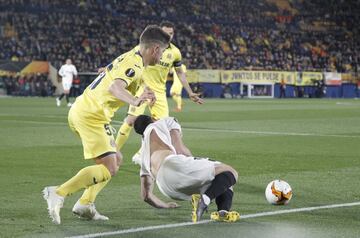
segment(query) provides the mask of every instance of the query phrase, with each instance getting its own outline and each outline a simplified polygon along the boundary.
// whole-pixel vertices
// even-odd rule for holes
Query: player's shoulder
[[[139,51],[136,51],[135,48],[131,50],[125,53],[124,53],[115,59],[112,64],[113,64],[114,67],[125,65],[130,67],[134,67],[134,70],[142,70],[143,68],[143,61]]]
[[[169,49],[171,52],[171,53],[174,57],[175,61],[180,61],[182,56],[181,53],[181,52],[177,46],[176,46],[172,43],[170,43],[169,48]],[[176,65],[174,66],[178,67],[181,65]]]
[[[172,51],[176,52],[180,52],[180,49],[175,45],[176,44],[170,43],[169,47]]]

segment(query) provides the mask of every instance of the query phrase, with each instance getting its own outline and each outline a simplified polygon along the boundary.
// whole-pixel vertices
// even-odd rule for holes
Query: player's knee
[[[231,172],[231,174],[235,180],[235,184],[238,180],[238,172],[232,167],[228,165],[227,164],[228,169],[227,170],[230,174]]]
[[[230,176],[231,173],[231,175],[235,180],[235,184],[238,180],[238,172],[232,167],[228,165],[227,166],[227,172],[228,172]]]
[[[215,171],[216,175],[221,173],[226,172],[227,176],[228,175],[234,179],[234,183],[236,183],[238,180],[238,172],[232,167],[226,164],[221,164],[215,167]]]
[[[112,177],[114,177],[117,173],[119,169],[120,168],[116,165],[117,166],[113,166],[107,167]]]
[[[233,172],[233,171],[228,170],[223,172],[219,175],[225,176],[223,177],[226,178],[227,182],[228,180],[231,185],[232,185],[236,184],[237,180],[237,172],[236,174],[234,173]]]
[[[117,155],[113,154],[112,154],[108,156],[102,158],[97,161],[97,163],[103,164],[108,170],[110,172],[111,176],[115,176],[117,173],[119,169],[119,166],[117,164],[117,158],[118,153],[115,154]]]
[[[235,169],[231,168],[233,169],[230,171],[233,175],[235,179],[235,182],[239,181],[238,180],[238,173]]]

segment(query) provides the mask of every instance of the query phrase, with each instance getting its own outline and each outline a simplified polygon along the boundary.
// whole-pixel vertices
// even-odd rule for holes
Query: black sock
[[[64,96],[66,94],[62,93],[59,97],[58,99],[61,100]]]
[[[223,210],[230,211],[230,209],[232,205],[233,191],[229,188],[222,194],[217,197],[216,197],[215,201],[217,205],[218,211]]]
[[[215,176],[214,180],[212,182],[211,186],[206,190],[205,195],[206,195],[212,200],[222,194],[233,185],[236,183],[236,180],[232,172],[226,171],[227,172],[223,172]]]
[[[65,98],[66,97],[67,104],[68,102],[69,104],[69,94],[66,94]]]

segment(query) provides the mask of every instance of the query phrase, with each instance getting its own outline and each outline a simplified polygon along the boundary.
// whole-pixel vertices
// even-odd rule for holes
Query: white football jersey
[[[71,81],[74,79],[72,78],[78,74],[78,73],[75,66],[72,64],[65,64],[63,65],[62,65],[59,71],[59,74],[62,78],[62,80]]]
[[[142,145],[140,151],[140,158],[141,164],[140,176],[144,175],[148,175],[155,179],[151,173],[150,156],[150,135],[153,130],[155,130],[160,139],[176,154],[176,151],[171,142],[171,138],[170,131],[174,129],[181,131],[181,127],[175,118],[171,117],[167,117],[150,124],[146,129],[143,134]]]

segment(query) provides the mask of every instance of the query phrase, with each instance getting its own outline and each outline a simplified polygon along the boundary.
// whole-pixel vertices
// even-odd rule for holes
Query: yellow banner
[[[186,78],[189,84],[190,83],[198,83],[199,81],[199,75],[197,71],[198,70],[187,70],[186,74]]]
[[[300,86],[310,85],[314,85],[314,82],[317,81],[322,80],[323,78],[323,73],[319,72],[301,72],[297,74],[299,75],[298,76],[296,80],[296,85],[302,85]]]
[[[294,72],[278,71],[253,71],[233,70],[235,71],[229,70],[225,70],[221,71],[221,82],[224,83],[231,83],[235,82],[248,83],[278,83],[282,81],[280,80],[284,80],[286,84],[295,84],[296,73]]]
[[[206,83],[220,83],[220,70],[188,70],[186,74],[187,76],[187,81],[190,83],[199,83],[197,82]]]
[[[4,70],[0,70],[0,76],[12,76],[16,75],[16,72],[8,71]]]
[[[199,82],[214,83],[220,83],[220,70],[197,70],[198,72],[199,78]]]
[[[280,83],[283,79],[286,84],[293,85],[298,85],[302,86],[309,85],[314,85],[314,81],[323,80],[323,73],[319,72],[298,72],[276,71],[257,71],[235,70],[188,70],[186,74],[189,83],[220,83],[220,82],[225,84],[230,83],[245,83],[249,84],[264,83]]]

